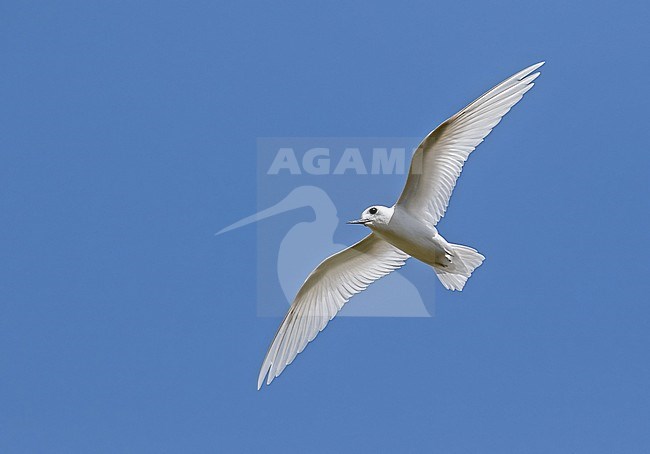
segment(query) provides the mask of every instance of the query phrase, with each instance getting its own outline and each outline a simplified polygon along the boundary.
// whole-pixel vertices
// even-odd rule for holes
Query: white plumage
[[[279,328],[263,363],[258,382],[258,390],[268,370],[268,384],[282,372],[305,347],[327,324],[353,295],[366,289],[372,282],[404,265],[409,256],[372,233],[354,245],[330,257],[320,264],[309,276],[301,288]]]
[[[449,290],[462,290],[467,280],[485,258],[471,247],[448,243],[438,232],[435,226],[444,215],[455,184],[469,155],[533,85],[539,74],[534,72],[544,64],[540,62],[523,70],[500,83],[436,128],[423,140],[413,155],[405,187],[396,204],[390,207],[376,205],[365,209],[360,219],[349,223],[366,225],[373,232],[356,244],[324,260],[308,277],[298,292],[275,336],[264,360],[258,378],[258,390],[265,381],[269,385],[317,335],[353,295],[364,290],[374,281],[401,267],[412,256],[432,266],[442,284]]]

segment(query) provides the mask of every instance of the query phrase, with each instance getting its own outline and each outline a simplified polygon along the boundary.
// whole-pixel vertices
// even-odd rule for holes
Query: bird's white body
[[[427,135],[413,155],[406,184],[397,202],[391,207],[375,205],[367,208],[359,219],[349,223],[366,225],[373,232],[354,245],[327,258],[307,277],[279,328],[263,362],[258,379],[258,390],[266,379],[267,385],[283,371],[305,347],[327,324],[353,295],[364,290],[374,281],[402,266],[410,256],[431,266],[446,289],[462,290],[471,274],[485,260],[482,255],[470,247],[449,243],[437,232],[436,225],[445,212],[455,184],[469,155],[533,85],[539,73],[534,73],[544,62],[528,67],[500,83],[443,123]]]
[[[402,208],[393,206],[394,207],[376,207],[389,213],[388,223],[378,222],[366,224],[370,229],[382,239],[406,253],[410,256],[432,266],[439,264],[446,264],[444,256],[451,252],[446,240],[439,234],[436,228],[422,221]]]
[[[461,290],[472,273],[483,261],[484,257],[472,248],[447,242],[433,225],[403,206],[397,204],[392,207],[376,206],[371,207],[364,211],[360,220],[350,222],[363,224],[371,229],[376,237],[388,243],[409,256],[433,267],[442,284],[449,290]],[[371,210],[375,211],[374,215]]]

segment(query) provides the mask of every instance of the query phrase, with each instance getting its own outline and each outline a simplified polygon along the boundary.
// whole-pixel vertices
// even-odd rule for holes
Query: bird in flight
[[[408,258],[413,257],[431,266],[445,289],[461,291],[472,272],[484,261],[484,256],[471,247],[449,243],[440,235],[435,226],[444,215],[455,184],[469,155],[534,84],[540,73],[535,71],[545,63],[540,62],[521,71],[505,80],[445,121],[425,137],[413,154],[405,187],[396,203],[391,207],[374,205],[364,210],[359,219],[347,223],[365,225],[372,232],[359,242],[327,258],[311,272],[296,295],[271,344],[262,365],[258,379],[258,391],[266,379],[268,386],[319,333],[353,295],[365,290],[372,282],[403,266]]]

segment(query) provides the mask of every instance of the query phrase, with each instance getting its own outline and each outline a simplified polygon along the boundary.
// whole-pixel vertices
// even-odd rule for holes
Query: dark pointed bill
[[[359,219],[355,220],[347,221],[347,224],[364,224],[369,221],[362,219]]]

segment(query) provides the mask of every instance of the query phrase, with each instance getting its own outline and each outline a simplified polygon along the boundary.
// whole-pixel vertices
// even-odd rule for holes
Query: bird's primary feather
[[[409,256],[380,238],[376,234],[372,233],[354,245],[327,258],[311,273],[299,291],[275,336],[264,360],[258,379],[258,389],[262,386],[265,376],[269,385],[284,369],[327,324],[353,295],[366,289],[371,283],[404,265]]]
[[[501,120],[504,115],[532,88],[539,73],[533,72],[544,64],[540,62],[521,71],[499,84],[444,122],[429,134],[418,147],[413,155],[406,184],[396,204],[413,213],[424,217],[433,227],[443,217],[456,182],[469,155],[484,139]]]

